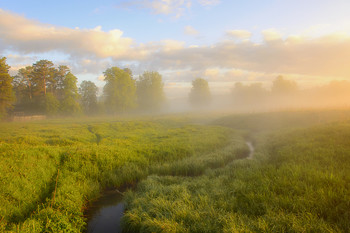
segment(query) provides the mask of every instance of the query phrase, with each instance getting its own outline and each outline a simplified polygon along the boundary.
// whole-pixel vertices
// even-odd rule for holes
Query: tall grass
[[[151,176],[147,180],[142,181],[135,192],[129,192],[127,196],[127,210],[124,220],[124,225],[127,232],[350,232],[350,122],[342,121],[337,123],[330,123],[304,128],[299,125],[299,129],[286,129],[294,126],[283,123],[283,131],[259,130],[264,133],[255,138],[257,149],[253,160],[236,160],[223,167],[218,168],[209,166],[198,176],[186,176],[182,173],[167,173],[175,176]],[[246,135],[254,135],[253,127]],[[259,121],[259,116],[254,119]],[[310,121],[307,125],[313,125]]]
[[[100,121],[96,119],[92,121],[84,120],[80,122],[73,120],[65,122],[58,120],[28,123],[1,123],[0,128],[0,231],[37,232],[82,232],[85,226],[84,210],[91,200],[97,197],[104,188],[111,187],[116,187],[135,182],[146,177],[149,173],[149,168],[161,164],[185,158],[200,153],[213,151],[228,144],[232,131],[221,127],[215,127],[192,125],[185,121],[168,119],[164,120],[143,121],[137,120],[106,120]]]

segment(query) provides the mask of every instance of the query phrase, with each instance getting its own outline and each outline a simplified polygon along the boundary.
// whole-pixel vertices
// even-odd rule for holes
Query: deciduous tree
[[[59,100],[58,102],[57,98],[53,95],[54,94],[49,92],[45,97],[45,111],[47,115],[52,116],[57,115],[59,111],[60,105]]]
[[[66,77],[70,72],[69,66],[61,65],[57,68],[59,69],[55,69],[54,77],[54,93],[58,100],[62,100],[63,99],[64,91],[64,80]]]
[[[83,81],[80,85],[79,92],[81,96],[81,104],[83,109],[86,114],[91,114],[96,113],[97,109],[98,109],[97,104],[97,97],[98,89],[94,82],[88,81]]]
[[[157,72],[156,72],[150,71],[152,72],[144,72],[141,76],[140,74],[139,79],[136,83],[136,89],[138,105],[141,109],[148,111],[153,111],[159,109],[164,102],[165,100],[165,95],[163,89],[164,84],[163,84],[162,80],[162,76]]]
[[[282,76],[278,76],[273,82],[272,88],[272,92],[278,94],[286,94],[294,92],[297,90],[297,84],[295,81],[284,79],[284,77]]]
[[[106,83],[104,87],[104,95],[107,112],[108,111],[111,113],[123,113],[129,110],[134,107],[135,107],[136,103],[136,97],[135,93],[136,89],[135,85],[135,81],[128,72],[124,71],[124,70],[117,67],[111,67],[104,72],[105,79]]]
[[[209,103],[211,99],[211,95],[208,83],[205,79],[200,78],[196,78],[196,79],[192,81],[192,87],[189,96],[189,100],[192,105],[197,106],[203,106],[209,104]]]
[[[77,79],[73,74],[69,72],[66,76],[63,81],[63,99],[61,105],[62,113],[72,115],[76,114],[80,112],[79,97],[77,85]]]

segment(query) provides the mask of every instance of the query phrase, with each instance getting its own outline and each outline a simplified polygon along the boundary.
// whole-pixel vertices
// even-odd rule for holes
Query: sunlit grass
[[[130,232],[347,232],[350,227],[350,179],[350,123],[347,111],[321,112],[265,113],[232,116],[213,121],[219,126],[198,125],[193,123],[206,121],[202,118],[194,118],[179,116],[150,117],[146,120],[121,118],[115,119],[52,120],[28,123],[1,123],[0,140],[0,231],[25,232],[82,232],[85,228],[84,211],[90,201],[98,197],[103,189],[138,183],[136,190],[126,195],[127,210],[124,219],[124,230]],[[245,140],[253,141],[256,150],[253,161],[244,159],[249,153]]]
[[[350,143],[350,125],[347,121],[304,128],[306,124],[315,125],[312,121],[304,118],[297,124],[288,125],[289,118],[281,119],[283,131],[273,131],[269,128],[259,129],[260,135],[254,137],[254,128],[247,129],[244,135],[248,135],[256,141],[257,150],[253,160],[236,160],[221,168],[208,168],[198,176],[186,176],[182,173],[171,173],[176,176],[152,176],[140,183],[136,192],[128,194],[127,200],[128,208],[124,220],[125,230],[131,232],[347,232],[350,228]],[[233,116],[232,121],[241,121],[240,126],[247,123],[241,118],[236,120]],[[297,130],[287,129],[299,126]],[[275,118],[271,114],[271,122]],[[259,115],[254,120],[259,121]],[[260,128],[259,122],[254,122]],[[252,122],[253,115],[248,121]],[[229,117],[224,120],[229,122]]]
[[[191,125],[185,120],[168,118],[143,121],[139,120],[127,121],[121,120],[85,121],[70,120],[66,122],[58,120],[28,123],[1,123],[0,139],[1,162],[0,171],[0,231],[45,232],[72,231],[77,233],[84,229],[85,222],[83,211],[89,200],[97,197],[103,188],[110,187],[116,187],[143,179],[149,174],[149,168],[157,164],[161,164],[192,156],[198,153],[213,151],[228,144],[232,131],[221,127],[214,127]]]

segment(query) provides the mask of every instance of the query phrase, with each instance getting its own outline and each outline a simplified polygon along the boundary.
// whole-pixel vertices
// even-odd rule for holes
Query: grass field
[[[125,232],[350,232],[350,111],[316,111],[310,112],[290,112],[235,115],[217,118],[209,124],[194,124],[194,122],[207,122],[204,117],[198,118],[169,116],[144,120],[132,119],[114,119],[54,120],[26,123],[0,123],[0,232],[84,232],[86,219],[83,214],[90,201],[98,197],[104,189],[137,183],[136,189],[125,194],[126,210],[123,222]],[[244,158],[250,153],[245,141],[252,141],[255,147],[254,157],[251,161]]]
[[[26,123],[1,123],[0,140],[0,154],[1,158],[0,173],[0,231],[39,232],[53,232],[64,231],[79,232],[84,229],[84,221],[83,212],[90,199],[96,198],[103,189],[109,187],[117,187],[135,182],[146,177],[151,167],[197,154],[213,151],[221,147],[227,146],[233,131],[221,127],[192,125],[184,120],[168,119],[149,121],[116,121],[110,120],[81,122],[72,120],[67,122],[61,121],[53,121]]]
[[[226,117],[217,121],[217,123],[239,129],[244,136],[254,141],[257,149],[253,160],[234,160],[225,167],[215,168],[209,166],[200,176],[186,176],[174,174],[170,176],[151,176],[139,184],[136,192],[129,192],[127,199],[128,208],[124,220],[125,230],[131,232],[318,232],[350,232],[350,122],[344,118],[348,113],[321,112],[317,113],[302,112],[296,113],[259,114]],[[314,116],[318,116],[318,121],[312,120]],[[334,121],[338,123],[329,123]]]

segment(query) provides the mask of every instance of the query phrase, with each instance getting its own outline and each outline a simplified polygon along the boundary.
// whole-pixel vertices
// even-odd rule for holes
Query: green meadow
[[[86,230],[86,218],[84,214],[89,205],[107,189],[134,185],[134,189],[126,192],[124,199],[126,208],[122,222],[124,232],[350,232],[350,110],[327,111],[283,112],[204,117],[196,116],[171,116],[139,118],[96,118],[36,121],[23,123],[14,122],[0,123],[0,232],[82,232]],[[253,158],[247,158],[251,151],[245,142],[251,142],[254,146]]]
[[[52,121],[25,123],[1,123],[0,142],[1,161],[0,172],[0,231],[37,232],[82,232],[85,226],[84,209],[88,206],[89,201],[99,196],[103,189],[131,184],[147,177],[152,166],[155,170],[157,165],[212,151],[228,145],[232,130],[216,126],[203,126],[191,124],[185,120],[167,119],[145,121],[133,120],[102,120],[80,122],[76,120],[66,121]]]

